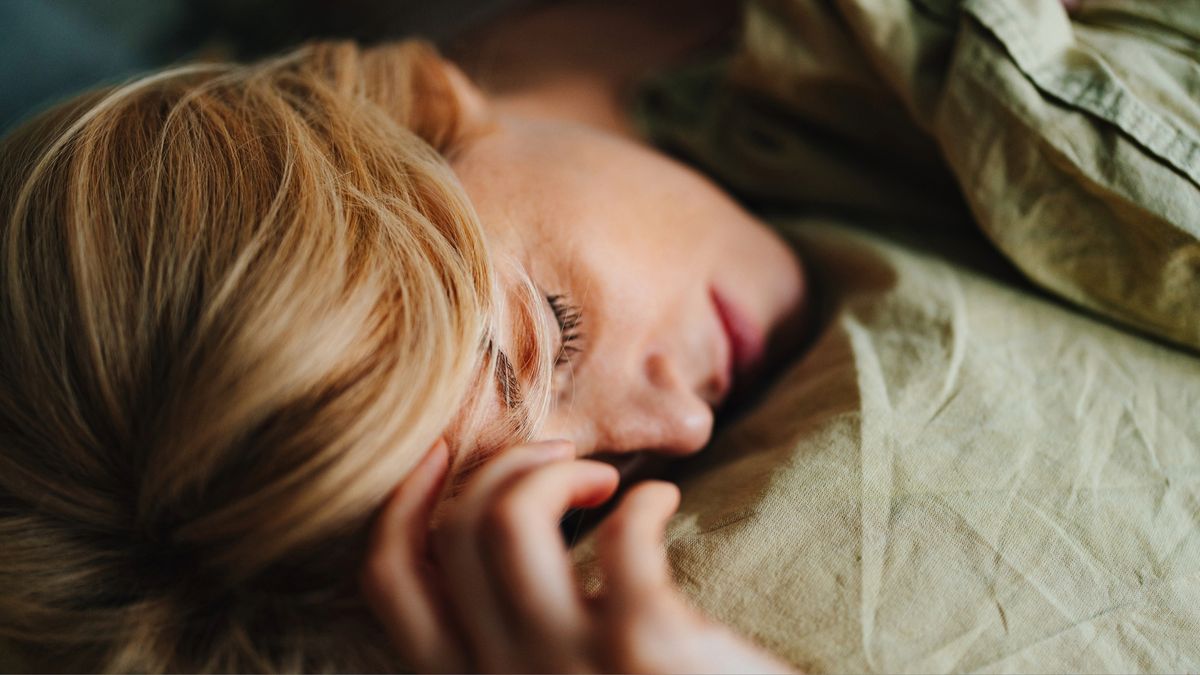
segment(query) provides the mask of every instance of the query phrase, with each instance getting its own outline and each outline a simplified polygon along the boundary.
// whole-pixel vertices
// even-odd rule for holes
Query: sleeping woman
[[[522,66],[499,74],[522,84],[483,90],[429,45],[408,41],[372,47],[322,42],[252,65],[203,64],[177,67],[78,97],[37,117],[3,140],[0,171],[0,631],[34,667],[89,671],[335,671],[782,672],[795,667],[692,607],[672,581],[662,534],[680,499],[676,486],[653,479],[626,486],[639,453],[683,458],[707,446],[717,416],[760,392],[780,366],[796,359],[813,324],[805,265],[793,248],[708,178],[632,137],[620,94],[643,65],[665,65],[713,35],[724,9],[638,54],[638,31],[661,27],[625,5],[615,12],[581,2],[562,19],[553,11],[478,49],[478,63]],[[618,501],[595,535],[602,585],[583,589],[558,526],[565,512]],[[558,68],[524,47],[554,35],[575,70]],[[581,38],[599,24],[627,41],[604,48]]]
[[[631,139],[572,119],[534,97],[488,97],[424,43],[405,42],[365,50],[348,44],[316,44],[255,65],[186,65],[80,97],[40,116],[4,141],[2,179],[4,277],[0,303],[0,495],[0,626],[44,667],[120,671],[429,670],[442,671],[774,671],[786,666],[688,608],[669,582],[660,533],[679,496],[669,483],[647,481],[629,492],[604,527],[609,590],[587,598],[576,588],[558,524],[567,509],[599,505],[617,491],[621,458],[642,450],[680,457],[702,449],[725,402],[750,391],[798,341],[805,299],[802,265],[784,241],[701,175]]]

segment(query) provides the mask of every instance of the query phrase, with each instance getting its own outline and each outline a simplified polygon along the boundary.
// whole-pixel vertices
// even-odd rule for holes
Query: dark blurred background
[[[367,43],[404,36],[423,36],[441,44],[517,6],[531,4],[527,0],[0,0],[0,130],[1,134],[22,119],[64,97],[99,84],[117,81],[177,61],[193,59],[246,59],[284,49],[310,38],[347,37]]]

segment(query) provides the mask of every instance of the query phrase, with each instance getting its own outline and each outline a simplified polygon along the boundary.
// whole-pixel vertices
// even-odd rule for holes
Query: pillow
[[[825,308],[811,347],[751,413],[726,430],[678,476],[684,500],[668,528],[668,551],[677,583],[697,606],[805,670],[841,672],[1077,672],[1194,671],[1200,668],[1200,421],[1200,358],[1138,338],[948,262],[828,224],[812,222],[795,227]],[[592,539],[575,548],[580,576],[592,589],[601,584]]]
[[[747,3],[742,44],[728,65],[669,77],[647,86],[640,111],[645,128],[659,142],[687,154],[753,201],[787,208],[821,206],[897,221],[934,238],[953,227],[971,227],[964,211],[955,209],[964,198],[974,221],[1001,252],[1034,283],[1092,312],[1200,351],[1200,48],[1200,4],[1192,0],[1091,0],[1069,19],[1059,0],[843,0],[753,0]]]

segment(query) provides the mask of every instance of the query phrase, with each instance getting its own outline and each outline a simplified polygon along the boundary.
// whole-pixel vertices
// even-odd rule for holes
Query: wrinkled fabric
[[[643,126],[655,141],[692,159],[754,205],[791,218],[824,310],[810,347],[749,415],[725,431],[678,477],[684,500],[666,535],[676,581],[695,604],[798,666],[812,672],[1192,672],[1200,670],[1200,209],[1200,1],[1089,0],[1072,20],[1055,0],[754,0],[748,3],[742,45],[731,58],[673,73],[649,84],[638,109]],[[575,549],[581,577],[593,589],[602,584],[591,539]]]
[[[869,235],[818,221],[793,226],[825,307],[811,347],[752,413],[721,434],[678,479],[685,496],[667,531],[668,551],[677,582],[697,606],[804,669],[815,672],[1190,672],[1200,669],[1200,379],[1200,358],[1148,341],[960,265]],[[592,540],[575,549],[581,576],[592,589],[601,584]]]
[[[903,222],[934,237],[950,228],[978,226],[1004,255],[1033,282],[1081,307],[1194,350],[1200,350],[1200,1],[1088,0],[1072,20],[1055,0],[755,0],[747,4],[743,43],[730,61],[668,77],[648,87],[639,110],[643,125],[654,139],[695,159],[748,199],[774,207],[833,207],[861,217]]]

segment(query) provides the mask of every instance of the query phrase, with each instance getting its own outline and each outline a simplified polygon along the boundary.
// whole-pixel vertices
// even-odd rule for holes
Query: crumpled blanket
[[[667,532],[668,550],[677,582],[696,605],[804,669],[819,672],[1196,672],[1200,665],[1200,358],[1145,340],[979,272],[871,235],[820,221],[793,227],[825,307],[813,345],[753,412],[725,431],[678,478],[685,497]],[[585,585],[600,585],[593,542],[586,539],[574,550]]]
[[[823,672],[1195,672],[1200,669],[1200,139],[1200,4],[1192,0],[1088,0],[1070,17],[1057,0],[750,0],[736,54],[664,75],[648,83],[638,103],[642,126],[658,143],[697,162],[759,210],[773,214],[797,240],[823,307],[810,348],[753,409],[676,475],[685,498],[666,535],[675,578],[696,605],[806,670]],[[584,584],[599,586],[593,540],[586,539],[574,550]]]
[[[751,0],[746,6],[742,44],[730,59],[666,76],[646,87],[639,110],[644,127],[658,142],[691,157],[751,201],[774,208],[833,208],[859,219],[883,219],[935,239],[951,230],[977,227],[1032,282],[1074,304],[1132,328],[1200,352],[1200,4],[1194,0],[1089,0],[1070,18],[1057,0]]]

